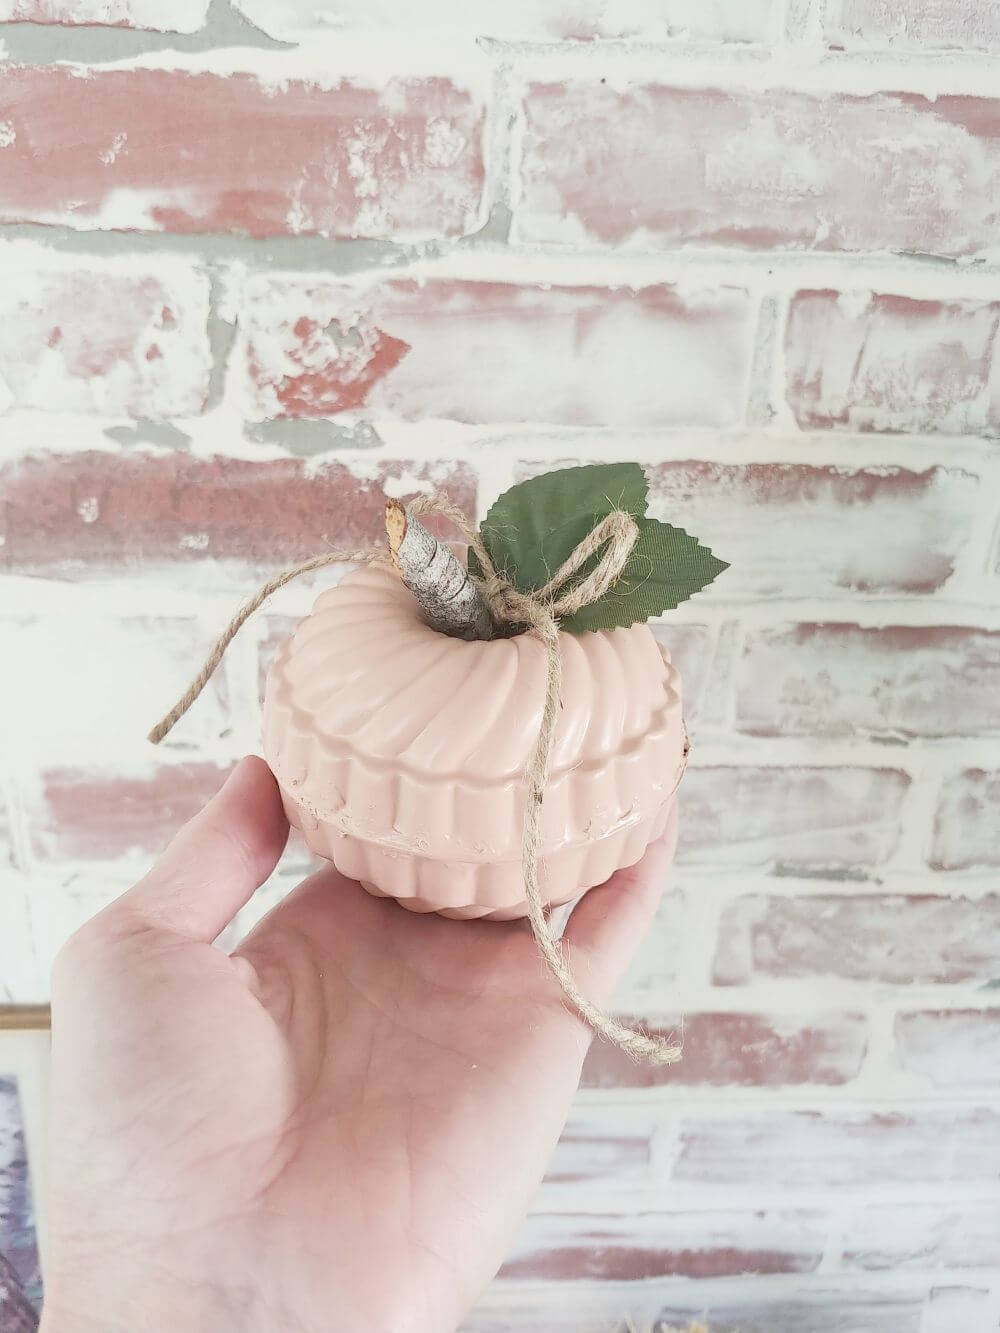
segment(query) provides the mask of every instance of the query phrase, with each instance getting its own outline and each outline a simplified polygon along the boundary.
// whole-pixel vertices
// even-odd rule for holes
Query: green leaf
[[[640,535],[619,581],[598,601],[563,619],[562,628],[577,632],[631,625],[678,605],[712,581],[727,565],[683,530],[644,516],[649,489],[643,469],[634,462],[567,468],[537,476],[506,491],[490,509],[479,531],[497,570],[522,591],[533,591],[543,586],[589,532],[615,508],[631,513],[640,525]],[[600,552],[583,566],[575,578],[583,578],[601,559]],[[472,552],[469,566],[474,575],[482,572]]]
[[[561,628],[575,633],[633,625],[672,609],[711,583],[728,565],[682,529],[649,517],[639,519],[640,535],[620,578],[600,599],[561,621]]]
[[[600,519],[618,508],[641,518],[647,508],[648,484],[642,468],[635,462],[572,467],[539,475],[509,489],[494,502],[481,525],[480,534],[497,570],[522,591],[533,591],[543,586]],[[482,573],[470,552],[470,572]]]

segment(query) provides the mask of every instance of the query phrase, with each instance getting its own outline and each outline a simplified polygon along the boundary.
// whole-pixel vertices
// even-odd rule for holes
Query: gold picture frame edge
[[[0,1005],[0,1031],[48,1031],[51,1027],[51,1013],[49,1005]]]

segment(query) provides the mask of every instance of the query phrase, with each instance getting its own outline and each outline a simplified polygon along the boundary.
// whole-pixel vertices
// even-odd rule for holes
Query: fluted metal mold
[[[411,910],[506,919],[525,914],[520,848],[525,798],[523,775],[540,724],[545,672],[544,647],[530,635],[473,643],[444,636],[423,623],[413,597],[389,568],[368,565],[323,593],[291,638],[279,648],[268,675],[264,713],[264,752],[277,778],[288,815],[313,851],[376,894],[396,898]],[[645,624],[626,629],[560,636],[564,682],[548,787],[542,809],[542,883],[551,904],[565,902],[639,858],[662,827],[684,768],[686,747],[679,676]]]

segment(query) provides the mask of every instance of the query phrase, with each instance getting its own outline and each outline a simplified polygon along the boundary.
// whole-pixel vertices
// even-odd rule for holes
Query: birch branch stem
[[[427,621],[434,629],[451,636],[469,640],[488,640],[494,637],[494,624],[480,586],[447,544],[439,541],[397,501],[391,499],[386,502],[385,521],[392,560],[403,582],[417,598]]]

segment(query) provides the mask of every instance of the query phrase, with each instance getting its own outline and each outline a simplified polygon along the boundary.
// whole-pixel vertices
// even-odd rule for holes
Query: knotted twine
[[[521,592],[498,572],[481,538],[460,509],[444,494],[416,498],[408,507],[413,514],[436,513],[450,519],[475,553],[483,576],[478,581],[495,623],[524,628],[540,640],[545,650],[546,678],[541,723],[525,773],[527,792],[521,844],[521,859],[528,918],[535,941],[548,969],[575,1010],[597,1033],[635,1058],[658,1064],[671,1064],[681,1057],[679,1044],[651,1036],[616,1019],[586,997],[578,988],[559,942],[553,938],[540,885],[540,821],[558,718],[562,673],[558,620],[598,600],[620,577],[640,533],[634,518],[625,511],[613,510],[594,527],[547,582],[534,592]],[[149,733],[149,740],[157,745],[189,709],[215,671],[235,634],[273,593],[301,575],[335,564],[382,562],[386,552],[370,549],[333,549],[281,572],[267,582],[242,606],[219,637],[198,674],[178,702]],[[603,547],[603,554],[592,571],[573,584],[573,576]]]

